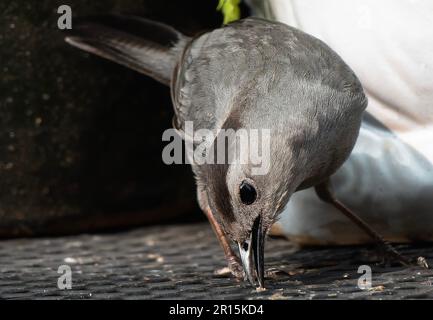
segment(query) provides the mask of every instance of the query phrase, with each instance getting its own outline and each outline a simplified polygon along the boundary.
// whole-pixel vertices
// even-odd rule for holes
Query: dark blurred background
[[[151,79],[110,62],[81,52],[65,44],[62,33],[57,27],[57,8],[63,4],[71,5],[74,17],[115,12],[133,13],[170,24],[187,34],[192,35],[203,30],[221,26],[222,16],[216,9],[218,0],[118,0],[96,1],[74,0],[63,1],[49,0],[32,1],[24,0],[1,0],[0,8],[0,237],[67,234],[83,232],[120,229],[153,223],[189,221],[203,218],[196,204],[194,181],[188,165],[166,166],[161,160],[161,153],[165,143],[161,142],[162,131],[171,127],[172,111],[169,89]]]

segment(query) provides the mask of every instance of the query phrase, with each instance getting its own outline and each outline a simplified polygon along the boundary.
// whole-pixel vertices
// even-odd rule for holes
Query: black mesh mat
[[[295,250],[287,241],[280,239],[269,239],[266,252],[266,268],[281,270],[267,280],[267,291],[259,292],[245,283],[238,283],[226,276],[215,274],[215,270],[225,266],[222,252],[208,224],[194,224],[190,225],[152,227],[117,234],[99,235],[82,235],[73,237],[11,240],[0,242],[0,298],[5,299],[216,299],[376,299],[433,298],[433,271],[418,268],[384,267],[375,263],[371,248],[335,248]],[[57,286],[59,265],[69,265],[72,270],[72,290],[59,290]],[[358,279],[361,275],[357,273],[359,265],[368,264],[372,267],[372,289],[360,290],[357,285]],[[423,255],[432,264],[433,247],[417,247],[399,246],[404,254],[412,256]]]

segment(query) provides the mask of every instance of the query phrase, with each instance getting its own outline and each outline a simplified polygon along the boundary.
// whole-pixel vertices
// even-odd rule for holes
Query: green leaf
[[[240,10],[240,4],[241,0],[219,0],[219,4],[218,5],[217,10],[222,12],[224,19],[223,24],[227,24],[234,21],[239,20],[241,15]]]

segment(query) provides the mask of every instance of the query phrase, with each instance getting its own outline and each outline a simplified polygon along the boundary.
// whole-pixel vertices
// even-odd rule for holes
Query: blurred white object
[[[332,179],[333,184],[338,198],[389,240],[399,242],[407,242],[420,240],[433,241],[433,0],[362,0],[266,0],[268,5],[267,16],[298,28],[324,41],[343,58],[359,77],[369,98],[368,113],[374,117],[367,116],[363,124],[358,141],[350,158]],[[339,212],[319,200],[313,190],[309,189],[293,195],[279,222],[275,224],[272,233],[283,235],[301,244],[357,244],[371,241],[368,237]]]

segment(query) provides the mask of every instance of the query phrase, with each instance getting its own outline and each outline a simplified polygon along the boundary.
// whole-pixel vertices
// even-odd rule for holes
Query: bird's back
[[[173,97],[179,125],[186,121],[194,121],[198,128],[216,129],[221,128],[230,114],[242,114],[252,108],[252,123],[255,115],[261,118],[261,123],[266,124],[266,115],[275,112],[290,115],[295,118],[298,113],[307,118],[314,117],[323,113],[329,113],[329,107],[342,109],[334,113],[337,117],[346,112],[361,114],[367,104],[361,85],[352,71],[337,54],[321,41],[296,29],[280,23],[254,18],[248,18],[202,35],[193,41],[187,49],[179,65],[173,86]],[[321,100],[328,100],[331,95],[337,103],[331,106],[321,103]]]
[[[214,130],[230,126],[234,123],[247,129],[273,129],[273,136],[279,135],[280,143],[300,143],[302,147],[317,156],[317,163],[310,163],[313,176],[335,171],[349,155],[358,134],[362,115],[367,103],[361,84],[352,71],[337,54],[321,41],[303,32],[284,24],[253,18],[248,18],[205,34],[194,40],[186,50],[177,72],[172,88],[178,127],[183,130],[184,121],[193,121],[195,130],[203,128]],[[333,163],[332,167],[324,167],[324,163]]]

